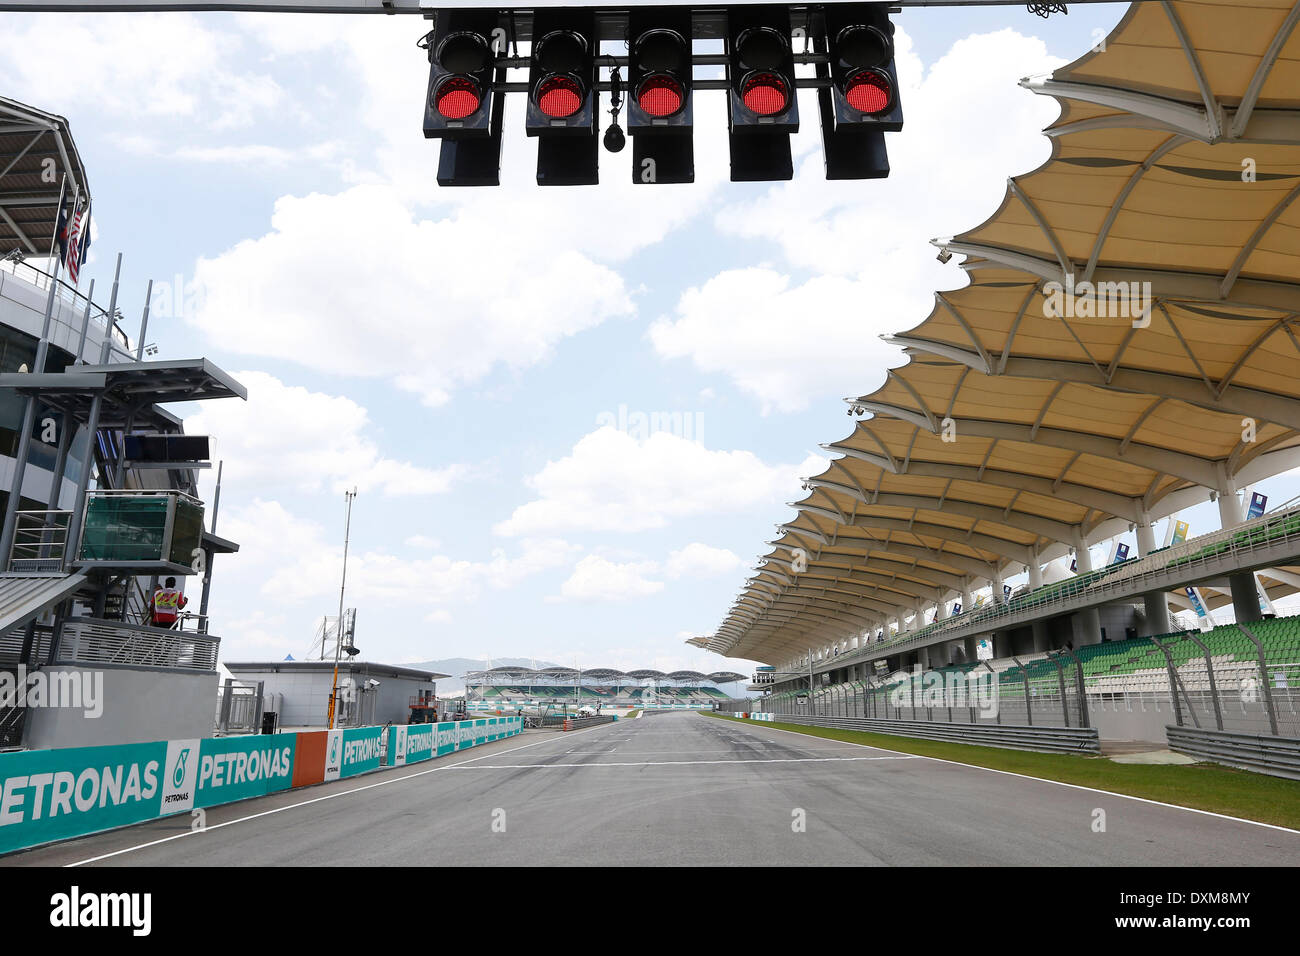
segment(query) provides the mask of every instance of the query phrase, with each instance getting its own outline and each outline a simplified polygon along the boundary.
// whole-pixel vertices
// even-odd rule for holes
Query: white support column
[[[1101,632],[1099,610],[1095,607],[1080,610],[1074,618],[1076,647],[1101,642]],[[1081,575],[1090,572],[1092,568],[1090,553],[1085,539],[1080,528],[1076,528],[1073,536],[1076,555],[1076,572]]]
[[[1090,553],[1081,531],[1076,528],[1073,542],[1075,550],[1076,568],[1076,573],[1083,574],[1093,570]]]
[[[1030,556],[1030,560],[1027,565],[1029,586],[1031,590],[1042,587],[1043,583],[1043,577],[1042,568],[1038,554],[1033,551]]]
[[[1144,594],[1144,625],[1139,636],[1150,636],[1166,633],[1169,619],[1168,595],[1162,590]],[[1148,515],[1143,513],[1135,528],[1139,555],[1143,558],[1155,550],[1155,536],[1153,524]]]

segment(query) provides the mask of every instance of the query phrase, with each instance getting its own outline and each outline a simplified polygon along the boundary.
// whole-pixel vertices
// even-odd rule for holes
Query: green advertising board
[[[380,765],[382,727],[362,727],[342,731],[342,745],[339,777],[344,778],[378,769]]]
[[[0,755],[0,853],[148,820],[160,816],[164,768],[168,745],[165,741],[135,744],[8,753]]]
[[[200,743],[195,806],[204,807],[265,795],[290,788],[293,774],[293,763],[297,738],[295,733],[203,739]]]

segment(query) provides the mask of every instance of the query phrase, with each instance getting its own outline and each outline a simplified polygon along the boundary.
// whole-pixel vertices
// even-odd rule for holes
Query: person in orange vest
[[[179,611],[187,605],[187,599],[180,590],[176,588],[176,578],[168,577],[165,581],[165,586],[157,589],[153,596],[151,608],[152,624],[156,627],[170,629],[176,627]]]

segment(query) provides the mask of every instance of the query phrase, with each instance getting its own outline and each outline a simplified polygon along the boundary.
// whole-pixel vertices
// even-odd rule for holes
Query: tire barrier
[[[384,766],[402,766],[518,734],[523,730],[520,717],[494,717],[444,723],[165,741],[80,748],[0,753],[0,854],[21,849],[286,790],[373,772]]]
[[[1166,731],[1170,749],[1186,755],[1231,766],[1300,781],[1300,738],[1272,736],[1168,726]]]
[[[898,721],[867,718],[819,717],[780,715],[778,721],[785,723],[943,740],[1011,749],[1069,753],[1100,753],[1099,737],[1095,728],[1069,728],[996,725],[986,726],[957,723]]]

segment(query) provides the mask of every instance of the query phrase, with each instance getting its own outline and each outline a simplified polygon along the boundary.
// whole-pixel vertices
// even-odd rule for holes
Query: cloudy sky
[[[134,331],[148,279],[156,280],[149,335],[164,357],[207,356],[247,384],[250,399],[179,409],[192,433],[211,433],[225,472],[217,531],[243,547],[215,565],[212,627],[228,660],[306,655],[319,617],[337,608],[346,488],[356,487],[347,593],[365,659],[399,662],[451,657],[534,657],[589,666],[720,669],[728,662],[681,643],[716,627],[805,476],[822,470],[819,446],[849,432],[842,397],[871,391],[900,356],[877,336],[913,326],[927,314],[934,290],[964,284],[956,264],[940,266],[927,240],[971,227],[995,211],[1008,179],[1043,162],[1055,104],[1016,85],[1082,54],[1119,19],[1126,5],[1102,3],[1044,21],[1015,6],[990,10],[916,9],[895,17],[906,130],[887,139],[893,173],[887,181],[825,183],[816,121],[795,137],[796,177],[790,184],[729,184],[722,93],[696,94],[696,184],[632,186],[631,151],[602,155],[600,187],[541,190],[534,183],[535,145],[523,135],[520,103],[508,102],[502,188],[457,190],[436,187],[437,146],[420,134],[427,63],[415,44],[426,28],[418,18],[219,14],[6,15],[0,92],[69,118],[96,196],[93,256],[81,279],[107,289],[114,253],[125,253],[123,302]]]

